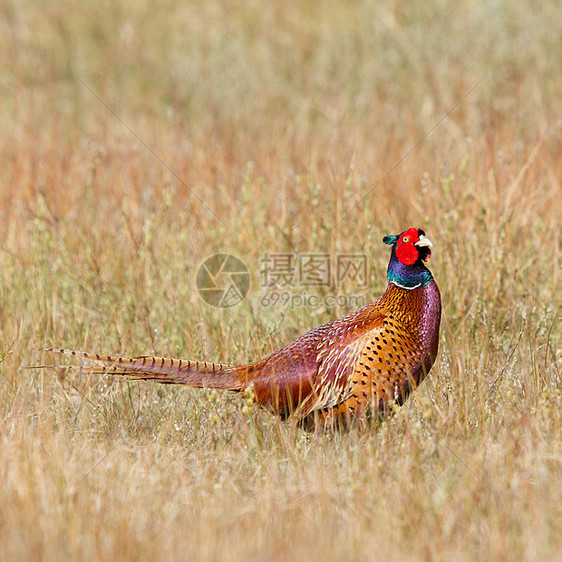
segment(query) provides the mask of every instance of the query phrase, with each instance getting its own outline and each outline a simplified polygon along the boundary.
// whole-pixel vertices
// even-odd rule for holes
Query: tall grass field
[[[0,3],[0,32],[3,60],[0,70],[0,560],[405,561],[430,560],[562,560],[562,267],[562,5],[559,1],[427,2],[192,0],[48,2],[4,0]],[[429,265],[442,292],[443,308],[439,355],[430,375],[404,406],[379,424],[343,432],[307,433],[256,408],[250,397],[75,373],[63,368],[28,369],[66,361],[36,350],[52,345],[124,355],[145,354],[241,364],[263,357],[305,332],[378,297],[385,289],[389,248],[380,241],[411,226],[422,227],[435,246]],[[202,263],[213,254],[232,254],[244,264],[252,281],[244,298],[230,306],[207,304],[196,278]],[[299,269],[279,269],[314,255],[329,261],[330,279],[308,284]],[[337,278],[340,256],[360,257],[365,278]],[[266,280],[272,258],[284,278]]]

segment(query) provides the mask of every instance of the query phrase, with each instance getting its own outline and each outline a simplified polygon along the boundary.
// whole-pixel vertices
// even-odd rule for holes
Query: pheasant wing
[[[365,349],[377,334],[383,330],[386,317],[385,311],[375,308],[371,304],[331,323],[323,338],[318,342],[316,355],[317,373],[313,378],[312,391],[306,399],[301,404],[296,414],[299,418],[303,418],[315,410],[328,408],[343,402],[352,395],[357,384],[357,377],[353,376],[359,365]]]

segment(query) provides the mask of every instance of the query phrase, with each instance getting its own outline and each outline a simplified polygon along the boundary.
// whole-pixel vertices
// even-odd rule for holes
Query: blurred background
[[[562,6],[559,1],[353,2],[121,1],[46,2],[0,1],[0,35],[4,60],[0,72],[0,436],[1,551],[12,558],[183,558],[186,552],[200,559],[293,559],[297,556],[356,559],[377,552],[389,559],[449,558],[554,559],[562,554],[560,346],[560,238],[562,162]],[[147,353],[236,363],[257,359],[300,334],[353,308],[344,300],[312,307],[263,306],[260,269],[265,253],[355,253],[368,257],[368,280],[360,294],[372,300],[385,290],[388,251],[380,239],[411,226],[423,227],[435,245],[430,265],[443,294],[444,312],[440,356],[431,376],[399,416],[378,432],[313,440],[246,407],[241,399],[140,384],[115,385],[101,378],[69,377],[62,371],[31,372],[23,367],[46,360],[32,349],[52,345],[127,354]],[[252,287],[242,304],[225,309],[207,305],[194,284],[198,265],[215,252],[238,256],[252,274]],[[354,292],[353,285],[320,289],[318,295]]]

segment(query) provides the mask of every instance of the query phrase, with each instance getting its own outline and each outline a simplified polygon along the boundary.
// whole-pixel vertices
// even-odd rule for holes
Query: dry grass
[[[8,1],[0,5],[0,30],[8,58],[0,75],[0,257],[0,559],[15,559],[389,560],[552,560],[562,558],[562,433],[560,291],[562,192],[562,51],[560,2],[431,3],[311,2],[92,2],[48,4]],[[372,269],[368,295],[382,292],[388,252],[379,239],[413,224],[424,227],[436,246],[431,264],[445,300],[440,356],[430,378],[398,414],[377,430],[311,437],[250,408],[240,398],[144,384],[115,384],[99,377],[64,379],[61,372],[23,369],[43,359],[32,348],[52,344],[115,352],[156,354],[237,362],[258,357],[347,309],[260,307],[259,260],[266,252],[366,252]],[[193,276],[199,263],[216,250],[230,252],[246,260],[255,277],[247,303],[225,311],[208,307],[198,298]]]

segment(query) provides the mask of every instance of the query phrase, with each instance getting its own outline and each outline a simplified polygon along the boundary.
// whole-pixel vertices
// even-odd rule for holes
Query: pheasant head
[[[389,281],[403,288],[412,289],[429,284],[433,278],[431,273],[425,265],[431,255],[432,243],[426,236],[423,230],[416,228],[410,228],[398,235],[388,235],[383,238],[384,243],[392,246],[392,252],[388,268],[387,274]]]

